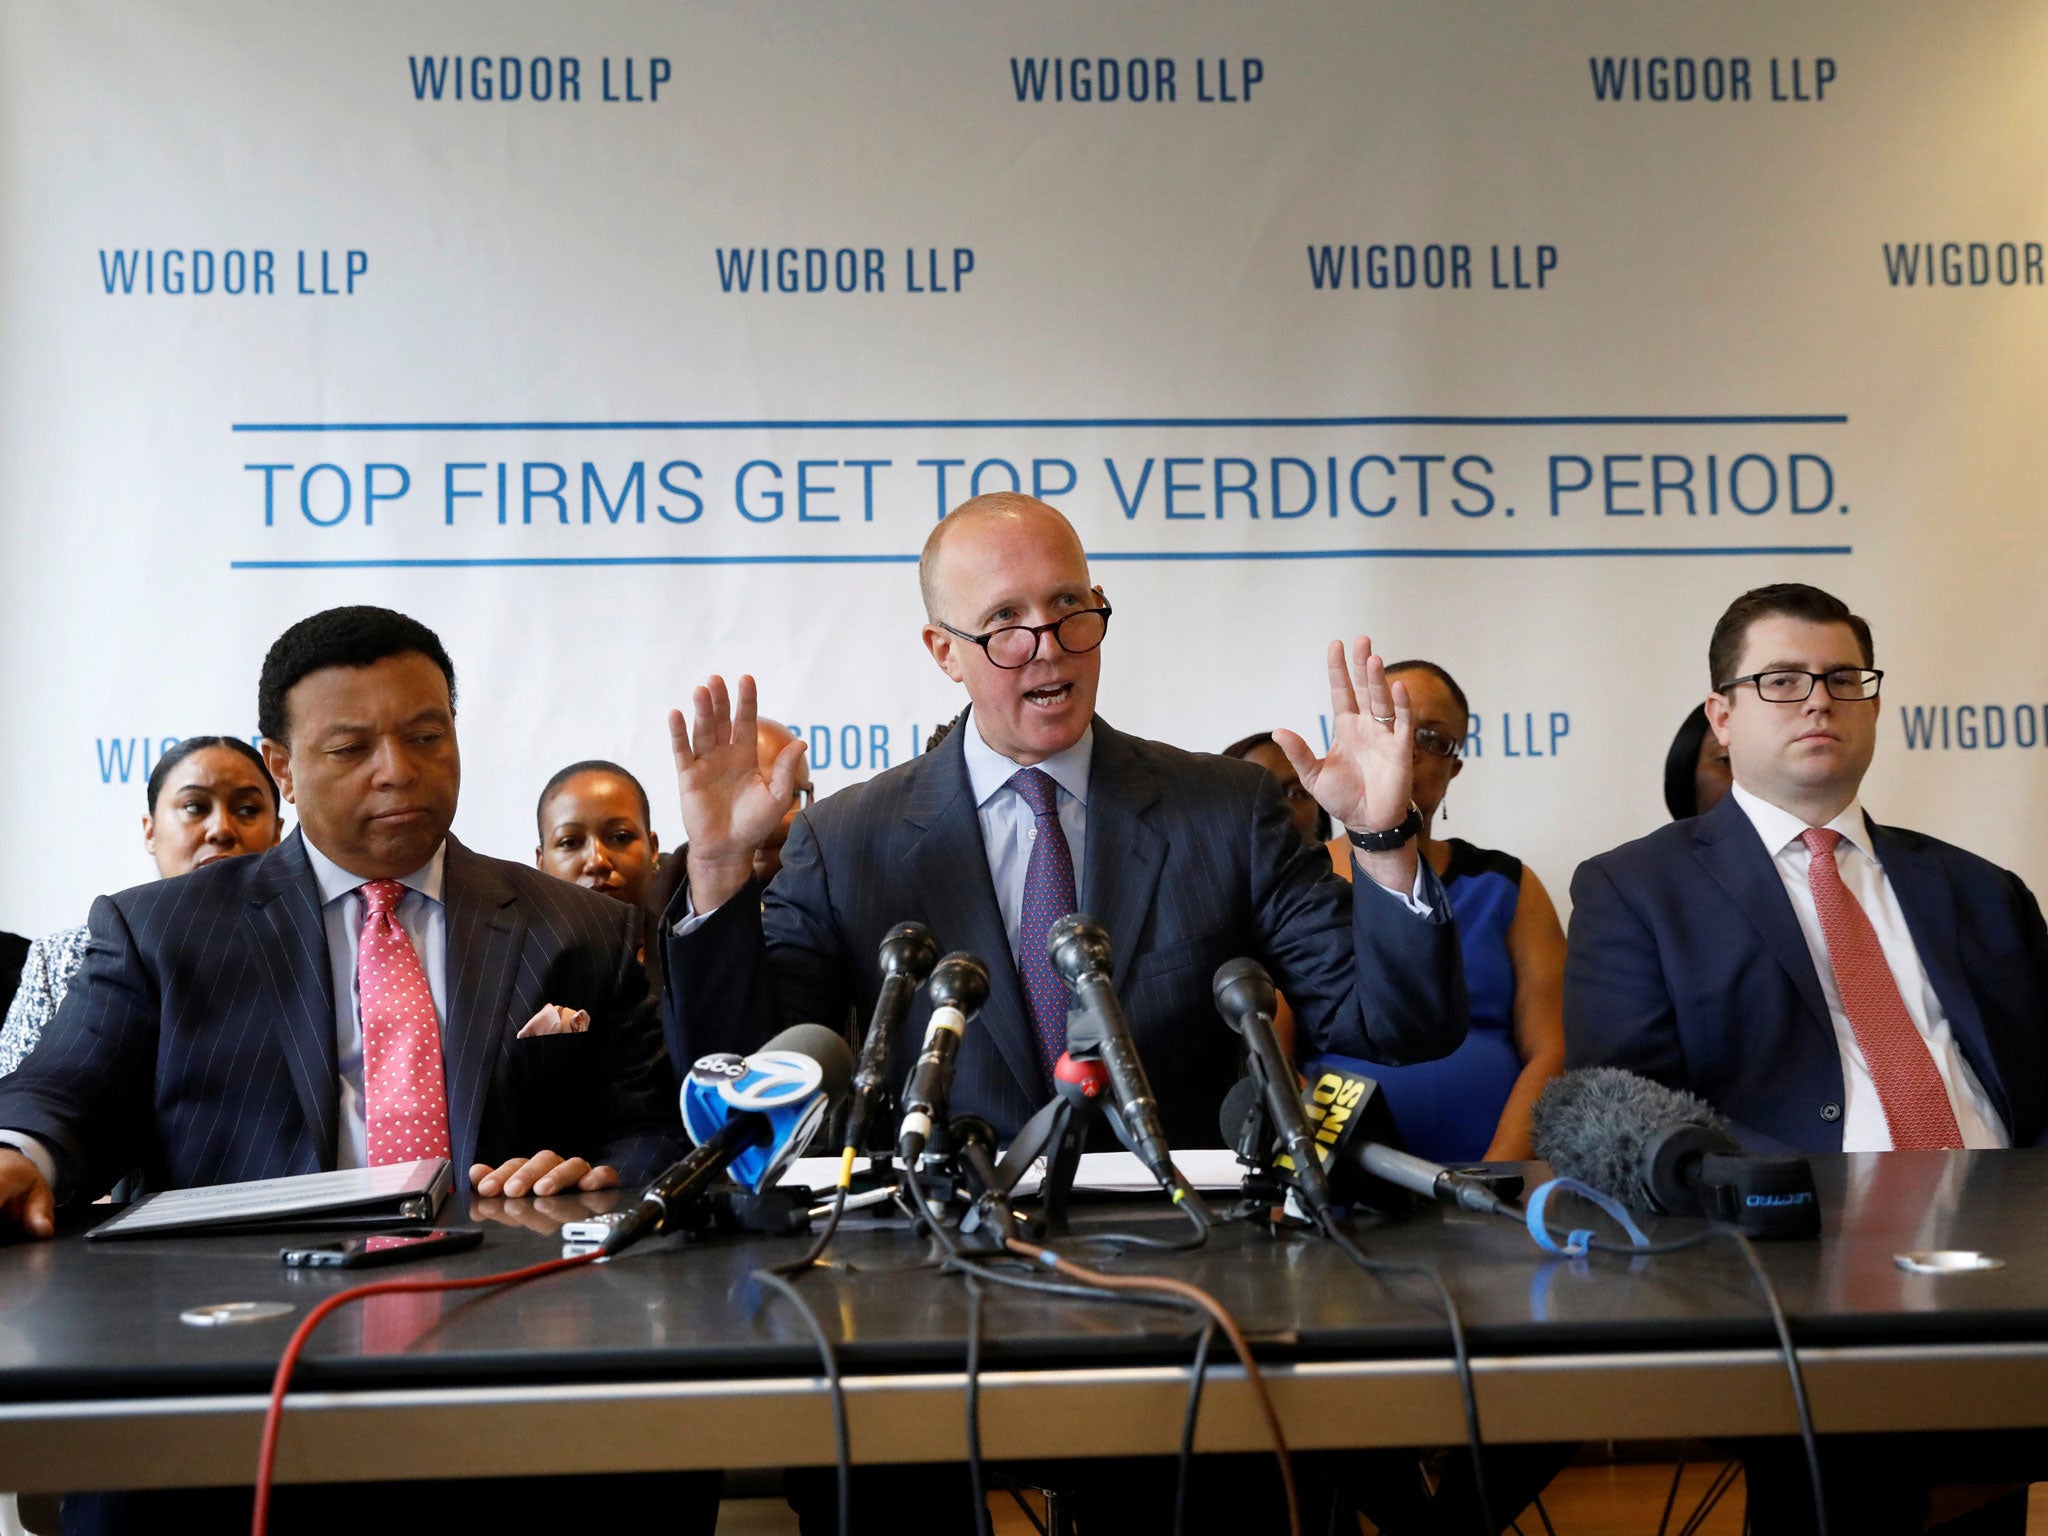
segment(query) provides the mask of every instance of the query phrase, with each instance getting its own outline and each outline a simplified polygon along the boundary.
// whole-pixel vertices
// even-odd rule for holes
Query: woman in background
[[[1443,1164],[1532,1158],[1531,1108],[1547,1082],[1564,1068],[1562,989],[1566,939],[1552,902],[1539,879],[1514,856],[1434,835],[1450,783],[1461,773],[1470,712],[1464,692],[1444,669],[1430,662],[1410,659],[1386,668],[1407,687],[1414,730],[1414,798],[1424,823],[1416,846],[1446,887],[1458,933],[1470,1002],[1470,1026],[1465,1043],[1444,1059],[1397,1067],[1359,1061],[1355,1067],[1380,1083],[1407,1151]],[[1329,844],[1336,869],[1348,880],[1351,868],[1348,842],[1340,835]]]
[[[264,852],[281,841],[283,823],[280,792],[260,756],[248,742],[231,736],[187,737],[158,759],[147,781],[147,811],[142,820],[145,850],[154,858],[160,877],[175,877],[220,859]],[[0,1030],[0,1076],[13,1072],[34,1048],[82,964],[86,953],[87,928],[81,925],[45,936],[32,943],[17,989]]]
[[[1664,799],[1673,820],[1681,820],[1704,814],[1716,805],[1733,784],[1728,752],[1711,731],[1703,705],[1696,705],[1679,728],[1667,752],[1664,771]]]
[[[1325,842],[1331,837],[1332,829],[1329,815],[1303,786],[1285,755],[1274,741],[1271,732],[1260,732],[1244,737],[1225,748],[1222,755],[1256,763],[1271,772],[1280,783],[1290,816],[1305,841],[1312,844]]]

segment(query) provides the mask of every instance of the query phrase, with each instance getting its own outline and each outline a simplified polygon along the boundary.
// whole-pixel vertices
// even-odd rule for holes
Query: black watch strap
[[[1394,827],[1379,832],[1365,832],[1347,829],[1347,837],[1353,847],[1366,852],[1383,852],[1402,847],[1422,831],[1423,821],[1419,808],[1411,802],[1407,816]]]

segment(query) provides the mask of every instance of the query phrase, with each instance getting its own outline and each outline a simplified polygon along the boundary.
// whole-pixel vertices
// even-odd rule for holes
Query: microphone
[[[1237,1080],[1226,1094],[1219,1111],[1219,1129],[1222,1143],[1235,1151],[1240,1161],[1250,1166],[1264,1166],[1270,1161],[1269,1126],[1262,1112],[1263,1096],[1259,1080],[1249,1075]]]
[[[1414,1156],[1398,1148],[1398,1134],[1377,1082],[1363,1073],[1324,1059],[1311,1065],[1312,1078],[1302,1094],[1301,1113],[1314,1128],[1312,1147],[1336,1199],[1386,1206],[1388,1186],[1471,1211],[1519,1218],[1519,1212],[1481,1179]],[[1236,1123],[1221,1126],[1227,1143],[1236,1144],[1243,1135],[1256,1095],[1244,1094]],[[1289,1151],[1273,1158],[1273,1165],[1301,1187],[1300,1164]]]
[[[1273,1027],[1278,995],[1269,974],[1257,960],[1247,957],[1227,961],[1214,975],[1213,999],[1226,1024],[1246,1042],[1251,1071],[1280,1140],[1296,1173],[1296,1185],[1311,1213],[1319,1218],[1329,1215],[1334,1203],[1327,1175],[1316,1152],[1315,1140],[1302,1107],[1298,1076],[1281,1049]]]
[[[913,921],[896,924],[881,941],[879,955],[882,982],[853,1079],[853,1098],[847,1117],[844,1145],[856,1153],[864,1146],[868,1121],[875,1107],[883,1103],[893,1087],[890,1067],[895,1035],[908,1013],[916,991],[928,977],[939,955],[935,936],[926,925]]]
[[[1079,1059],[1098,1056],[1107,1073],[1112,1096],[1134,1153],[1169,1191],[1185,1190],[1185,1183],[1173,1169],[1157,1105],[1110,979],[1112,949],[1108,933],[1091,917],[1077,913],[1060,918],[1048,932],[1048,952],[1055,969],[1077,999],[1085,1029],[1078,1047],[1070,1025],[1068,1051]]]
[[[695,1149],[651,1180],[635,1204],[605,1236],[599,1252],[610,1257],[650,1233],[665,1230],[726,1171],[757,1193],[767,1187],[806,1148],[834,1103],[848,1092],[853,1069],[852,1053],[838,1033],[815,1024],[799,1024],[773,1037],[762,1049],[746,1057],[721,1052],[698,1059],[682,1089],[682,1114]]]
[[[921,1053],[912,1070],[903,1099],[897,1139],[897,1155],[908,1163],[921,1155],[937,1121],[943,1117],[964,1029],[986,1000],[990,984],[988,972],[981,959],[957,950],[939,961],[931,973],[928,988],[933,1007]]]
[[[1702,1099],[1617,1068],[1602,1067],[1567,1072],[1548,1083],[1533,1109],[1534,1150],[1557,1174],[1611,1195],[1635,1211],[1725,1219],[1757,1237],[1817,1237],[1820,1214],[1809,1161],[1801,1156],[1746,1156],[1727,1121]]]

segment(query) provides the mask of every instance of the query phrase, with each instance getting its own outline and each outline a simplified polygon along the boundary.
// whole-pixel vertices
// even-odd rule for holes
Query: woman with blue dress
[[[1531,1109],[1546,1083],[1564,1069],[1562,989],[1566,938],[1552,902],[1538,877],[1513,855],[1434,835],[1450,783],[1461,774],[1470,713],[1464,692],[1443,667],[1413,659],[1386,668],[1406,686],[1414,729],[1414,799],[1424,821],[1417,848],[1444,884],[1458,931],[1470,1003],[1470,1029],[1459,1049],[1437,1060],[1397,1067],[1336,1057],[1311,1059],[1336,1061],[1378,1080],[1407,1151],[1441,1164],[1525,1160],[1532,1157]],[[1350,877],[1348,841],[1340,834],[1329,845],[1338,873]]]

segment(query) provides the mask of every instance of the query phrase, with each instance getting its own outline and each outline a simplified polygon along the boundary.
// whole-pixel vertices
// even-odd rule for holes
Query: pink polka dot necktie
[[[1027,869],[1019,930],[1020,970],[1048,1083],[1057,1060],[1065,1050],[1069,996],[1047,953],[1047,937],[1054,923],[1078,909],[1072,856],[1057,813],[1058,785],[1052,777],[1036,767],[1020,770],[1007,781],[1031,809],[1037,824]]]
[[[1906,1007],[1870,919],[1843,881],[1834,854],[1842,834],[1822,827],[1801,833],[1810,854],[1808,877],[1841,1003],[1872,1077],[1896,1149],[1960,1149],[1964,1144],[1946,1088],[1927,1045]]]
[[[377,880],[360,887],[366,906],[358,947],[357,981],[363,1037],[368,1163],[372,1167],[451,1154],[439,1025],[429,984],[409,937],[395,919],[395,909],[407,888],[396,880]]]

